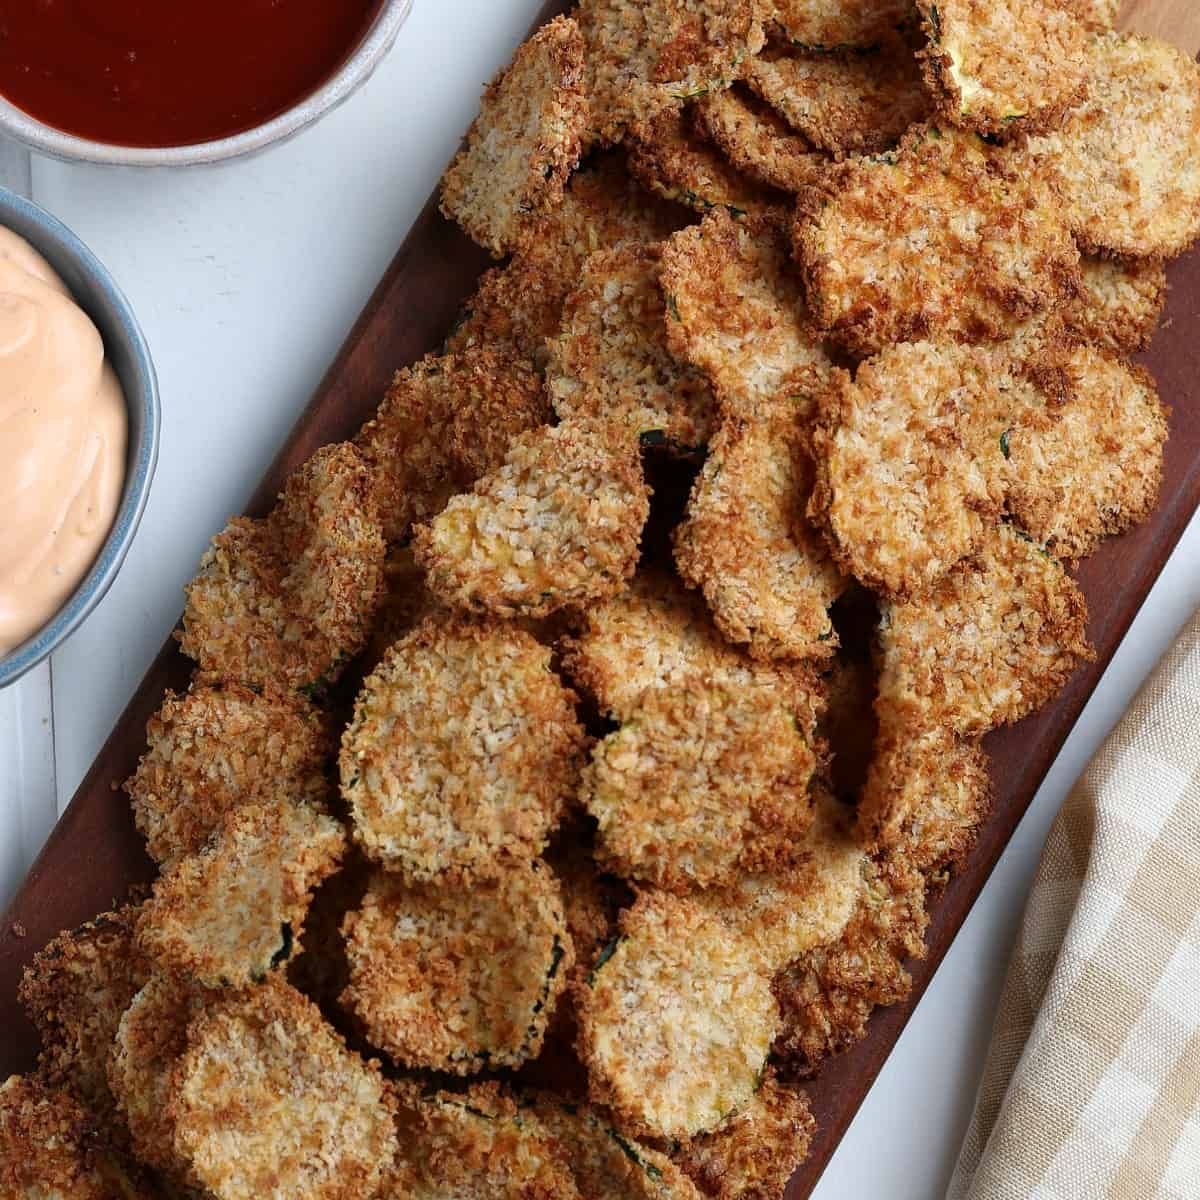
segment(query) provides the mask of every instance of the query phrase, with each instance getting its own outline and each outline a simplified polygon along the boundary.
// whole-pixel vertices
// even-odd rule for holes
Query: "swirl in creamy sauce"
[[[127,410],[121,386],[105,358],[101,335],[48,263],[23,238],[0,226],[0,654],[6,653],[38,631],[65,603],[93,563],[111,529],[120,501],[126,468]]]

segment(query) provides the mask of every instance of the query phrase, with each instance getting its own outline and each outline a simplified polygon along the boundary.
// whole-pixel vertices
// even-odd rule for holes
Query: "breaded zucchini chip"
[[[119,1121],[106,1074],[107,1058],[124,1011],[148,978],[148,969],[133,940],[137,909],[127,907],[100,916],[71,932],[62,933],[34,956],[32,963],[25,968],[18,990],[19,1001],[40,1035],[39,1073],[50,1086],[67,1089],[100,1119]]]
[[[932,336],[966,341],[1001,340],[1027,319],[1073,295],[1078,285],[1078,252],[1046,190],[1031,177],[1002,174],[1002,164],[975,134],[926,127],[907,135],[895,153],[849,164],[832,193],[809,196],[799,209],[793,235],[817,321],[850,351],[867,356],[893,343]]]
[[[689,898],[648,890],[621,917],[621,937],[594,967],[590,980],[579,988],[580,1053],[589,1070],[593,1101],[611,1106],[622,1126],[653,1137],[686,1138],[711,1130],[752,1101],[777,1027],[778,1011],[758,956]]]
[[[803,136],[794,132],[777,112],[741,84],[728,90],[711,93],[696,102],[693,111],[696,129],[722,151],[736,168],[763,185],[794,193],[823,179],[830,162],[829,157],[815,149]]]
[[[811,410],[833,367],[807,310],[798,276],[791,269],[785,239],[769,226],[751,230],[717,210],[700,224],[674,234],[667,242],[662,255],[662,282],[671,319],[667,323],[668,343],[674,353],[707,373],[726,414],[753,417],[761,407],[789,399],[803,417]]]
[[[866,1035],[866,1020],[876,1006],[893,1004],[908,996],[912,980],[904,966],[906,959],[925,956],[924,936],[928,921],[925,905],[925,880],[921,873],[899,856],[880,856],[865,859],[859,901],[852,917],[838,939],[811,950],[775,977],[774,987],[781,1009],[783,1027],[773,1052],[799,1075],[813,1074],[825,1059],[842,1052]]]
[[[823,400],[821,420],[812,437],[817,477],[808,513],[827,530],[835,559],[842,568],[873,589],[898,597],[921,592],[979,545],[1003,509],[1006,461],[1000,439],[1010,420],[1009,398],[998,385],[995,356],[984,348],[923,342],[894,345],[860,366],[853,380],[843,373]]]
[[[153,858],[165,868],[202,847],[227,812],[246,804],[300,800],[322,804],[330,790],[323,771],[334,747],[327,724],[304,698],[268,687],[258,690],[216,680],[199,680],[183,696],[170,692],[147,726],[147,748],[134,775],[126,782],[136,823]]]
[[[775,1200],[783,1196],[792,1174],[807,1157],[816,1126],[805,1092],[780,1085],[770,1068],[750,1103],[716,1130],[685,1143],[675,1157],[679,1165],[695,1183],[702,1195],[716,1200]]]
[[[644,692],[651,687],[685,691],[700,684],[716,683],[746,691],[779,688],[802,725],[812,708],[812,679],[808,671],[757,663],[726,641],[717,630],[701,597],[684,589],[673,575],[655,569],[640,572],[625,593],[586,611],[581,633],[564,641],[565,665],[569,675],[592,695],[603,712],[621,721],[641,704]]]
[[[698,680],[684,689],[650,687],[626,716],[621,727],[598,744],[584,779],[583,801],[597,821],[600,859],[623,877],[645,880],[678,892],[732,881],[739,871],[761,869],[792,861],[802,850],[801,836],[813,820],[808,785],[820,762],[819,748],[810,740],[816,712],[803,727],[777,690]]]
[[[96,1144],[94,1120],[70,1093],[47,1086],[40,1078],[11,1075],[0,1087],[0,1195],[16,1200],[137,1200],[146,1195],[123,1170],[119,1162]]]
[[[1087,93],[1086,29],[1063,0],[916,0],[929,42],[923,57],[925,78],[941,117],[950,124],[1005,138],[1024,132],[1040,133],[1060,127],[1067,112],[1082,100]]]
[[[551,670],[551,651],[522,630],[497,622],[476,622],[447,615],[428,619],[395,646],[362,687],[353,720],[343,736],[340,764],[342,793],[350,809],[356,839],[369,856],[415,881],[427,881],[452,868],[485,877],[499,869],[498,859],[529,860],[540,854],[576,787],[585,737],[575,718],[574,695]]]
[[[1089,95],[1056,132],[1031,139],[1018,169],[1045,172],[1060,182],[1064,215],[1081,246],[1087,251],[1139,258],[1171,258],[1188,248],[1200,233],[1200,67],[1183,52],[1163,41],[1131,34],[1110,34],[1092,39],[1088,48]]]
[[[867,779],[858,804],[858,821],[864,845],[896,854],[934,881],[944,881],[969,852],[991,808],[992,794],[988,757],[976,740],[961,739],[943,727],[922,728],[901,725],[884,727],[879,731]]]
[[[881,724],[900,722],[918,726],[943,726],[963,736],[979,735],[995,727],[1021,719],[1054,697],[1078,665],[1095,657],[1086,637],[1087,608],[1083,594],[1058,561],[1009,525],[995,526],[973,557],[962,562],[920,598],[885,603],[878,637],[882,662],[878,706]]]
[[[793,44],[815,50],[829,50],[873,46],[891,34],[911,16],[911,0],[767,0],[767,14],[774,29]]]
[[[174,1095],[174,1070],[186,1050],[189,1025],[217,999],[216,994],[184,982],[169,974],[155,974],[134,998],[121,1020],[107,1066],[110,1085],[130,1130],[133,1149],[140,1160],[185,1185],[197,1186],[199,1181],[192,1177],[187,1164],[177,1153],[174,1141],[175,1125],[170,1103]]]
[[[742,874],[725,887],[707,889],[693,897],[698,907],[724,923],[737,940],[756,951],[768,972],[775,972],[811,949],[839,937],[859,900],[864,853],[841,805],[822,786],[815,789],[813,821],[799,839],[797,862],[762,872]]]
[[[590,1200],[592,1193],[579,1193],[572,1174],[571,1151],[545,1126],[532,1106],[521,1106],[496,1082],[478,1084],[461,1093],[439,1092],[417,1099],[413,1116],[407,1122],[402,1156],[412,1159],[412,1190],[402,1193],[424,1200],[548,1200]]]
[[[1121,533],[1144,521],[1157,505],[1169,411],[1160,403],[1154,378],[1143,368],[1132,366],[1110,353],[1084,345],[1060,353],[1057,371],[1065,381],[1065,396],[1035,388],[1033,401],[1018,414],[1007,439],[1008,507],[1017,523],[1038,543],[1063,560],[1077,560],[1091,553],[1104,537]]]
[[[1167,283],[1163,264],[1159,261],[1123,261],[1084,255],[1081,261],[1081,292],[1075,302],[1069,305],[1063,315],[1068,329],[1083,340],[1119,354],[1131,355],[1147,350],[1159,322],[1167,297]]]
[[[782,219],[787,200],[786,194],[767,187],[740,171],[717,149],[695,133],[689,115],[678,109],[668,109],[637,127],[629,136],[629,169],[644,186],[657,195],[702,213],[721,207],[736,218]]]
[[[465,144],[444,175],[441,187],[442,213],[458,222],[476,242],[499,257],[516,249],[526,240],[538,215],[561,205],[565,181],[578,162],[589,118],[584,79],[584,39],[575,20],[560,16],[545,24],[517,50],[513,60],[485,90],[479,112],[466,137]]]
[[[471,487],[479,477],[500,465],[514,436],[542,425],[552,416],[540,379],[531,362],[506,351],[474,346],[456,354],[428,355],[410,368],[398,372],[376,416],[362,428],[355,440],[368,465],[385,538],[393,544],[407,538],[413,523],[430,519],[443,509],[452,496]]]
[[[909,127],[929,117],[930,105],[922,84],[920,66],[905,41],[894,35],[881,39],[877,49],[845,53],[794,53],[772,50],[747,62],[743,73],[751,88],[814,146],[836,155],[873,153],[893,148]]]
[[[730,86],[741,61],[759,51],[765,41],[760,10],[755,0],[581,0],[576,16],[585,38],[588,99],[591,107],[592,137],[608,145],[620,141],[631,126],[643,124],[662,111],[677,110],[683,102]]]
[[[235,517],[205,553],[198,576],[189,584],[180,646],[205,672],[253,686],[273,685],[301,689],[319,688],[334,680],[347,660],[363,649],[382,591],[385,547],[367,466],[356,448],[345,443],[324,447],[289,477],[273,511],[264,521]]]
[[[793,406],[786,399],[754,419],[729,418],[715,439],[690,497],[686,521],[674,530],[675,560],[682,578],[703,591],[719,630],[732,642],[746,644],[752,657],[763,659],[808,659],[829,657],[839,644],[827,611],[845,588],[846,580],[804,513],[814,478],[807,437]]]
[[[414,553],[432,592],[444,603],[462,609],[508,616],[544,616],[566,606],[580,606],[621,592],[636,566],[641,533],[649,513],[649,491],[643,478],[637,442],[621,428],[573,421],[519,435],[510,446],[503,465],[479,480],[472,492],[456,496],[439,516],[414,531]]]
[[[564,298],[576,287],[585,259],[599,249],[617,249],[626,244],[658,241],[682,225],[687,211],[644,192],[628,174],[622,152],[616,151],[590,159],[571,177],[560,208],[538,219],[536,232],[506,267],[486,271],[449,339],[446,352],[457,354],[471,346],[488,346],[508,356],[514,355],[545,364],[545,340],[558,334]]]
[[[316,887],[335,871],[347,844],[339,823],[310,804],[285,800],[245,806],[228,813],[209,842],[197,853],[184,857],[156,881],[151,898],[143,906],[136,933],[140,948],[155,964],[210,987],[239,986],[263,979],[271,969],[288,959],[301,938],[304,921]]]
[[[715,429],[715,402],[707,378],[695,368],[676,359],[668,347],[666,325],[667,310],[660,284],[660,248],[656,245],[630,245],[620,249],[598,251],[585,261],[577,289],[566,299],[561,332],[550,342],[546,386],[560,419],[581,418],[596,424],[609,424],[642,441],[664,439],[668,446],[690,449],[707,444]]]
[[[545,1129],[567,1155],[580,1196],[605,1200],[699,1200],[699,1195],[687,1175],[664,1154],[614,1129],[609,1115],[591,1105],[571,1103],[549,1094],[538,1094],[522,1105],[522,1113],[532,1111]]]
[[[172,1108],[176,1127],[175,1144],[203,1185],[219,1200],[262,1200],[266,1197],[294,1200],[358,1200],[371,1194],[397,1149],[392,1099],[374,1061],[363,1062],[324,1021],[317,1007],[276,976],[258,987],[214,1002],[189,1028],[187,1050],[178,1064]]]
[[[408,886],[399,876],[377,873],[372,880],[360,909],[347,915],[343,927],[351,978],[340,1002],[361,1022],[367,1039],[401,1065],[467,1075],[483,1070],[517,1066],[540,1053],[545,1032],[573,963],[573,949],[566,925],[560,888],[550,868],[537,862],[507,865],[493,878],[464,889],[441,882]]]

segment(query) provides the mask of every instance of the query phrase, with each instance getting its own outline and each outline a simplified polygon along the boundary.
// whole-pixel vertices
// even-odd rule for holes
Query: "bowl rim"
[[[121,502],[111,528],[93,563],[62,607],[42,627],[14,649],[0,656],[0,689],[10,685],[35,667],[72,636],[107,594],[127,556],[147,504],[157,463],[161,431],[161,406],[157,375],[149,346],[131,305],[112,275],[90,248],[57,217],[20,195],[0,187],[0,224],[10,229],[13,216],[21,220],[26,228],[14,231],[26,237],[38,252],[46,254],[48,246],[55,258],[69,258],[110,306],[123,335],[137,385],[136,394],[129,393],[129,380],[121,379],[130,420],[130,441],[126,451],[127,471]],[[135,409],[141,415],[137,436],[133,438]],[[76,302],[88,311],[87,297],[75,296]]]
[[[252,154],[296,135],[336,108],[368,80],[392,46],[412,7],[414,0],[382,0],[378,14],[356,48],[326,82],[273,119],[235,135],[185,146],[141,148],[109,144],[70,134],[42,122],[0,94],[0,131],[45,155],[65,161],[80,161],[109,166],[162,167],[212,164]]]

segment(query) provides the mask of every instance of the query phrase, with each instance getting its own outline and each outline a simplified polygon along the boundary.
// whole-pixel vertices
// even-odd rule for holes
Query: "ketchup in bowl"
[[[0,5],[0,94],[41,122],[80,137],[121,146],[155,148],[191,145],[245,132],[288,110],[326,82],[356,49],[381,7],[381,0],[16,0]]]

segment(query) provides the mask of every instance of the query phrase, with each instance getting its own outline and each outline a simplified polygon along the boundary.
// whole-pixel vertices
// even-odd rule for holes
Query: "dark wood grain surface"
[[[1192,253],[1171,266],[1171,288],[1165,323],[1145,361],[1157,377],[1163,398],[1173,408],[1160,507],[1150,521],[1130,535],[1108,541],[1077,573],[1090,607],[1089,633],[1098,653],[1097,661],[1079,672],[1057,700],[1039,714],[985,740],[992,759],[997,801],[994,814],[961,874],[950,885],[933,910],[926,959],[912,965],[914,988],[910,1001],[875,1013],[867,1040],[828,1065],[809,1089],[819,1127],[810,1158],[792,1182],[788,1200],[807,1197],[904,1027],[1056,755],[1200,500],[1200,255]],[[144,747],[145,722],[159,706],[165,688],[186,688],[190,666],[171,642],[157,657],[0,924],[0,1078],[33,1064],[37,1039],[15,1001],[16,986],[25,963],[53,936],[112,906],[132,885],[153,875],[118,784],[131,774]],[[289,472],[323,444],[348,437],[375,408],[394,371],[438,345],[487,260],[484,254],[439,215],[430,201],[254,497],[251,515],[264,513]],[[553,2],[543,17],[566,7]]]

